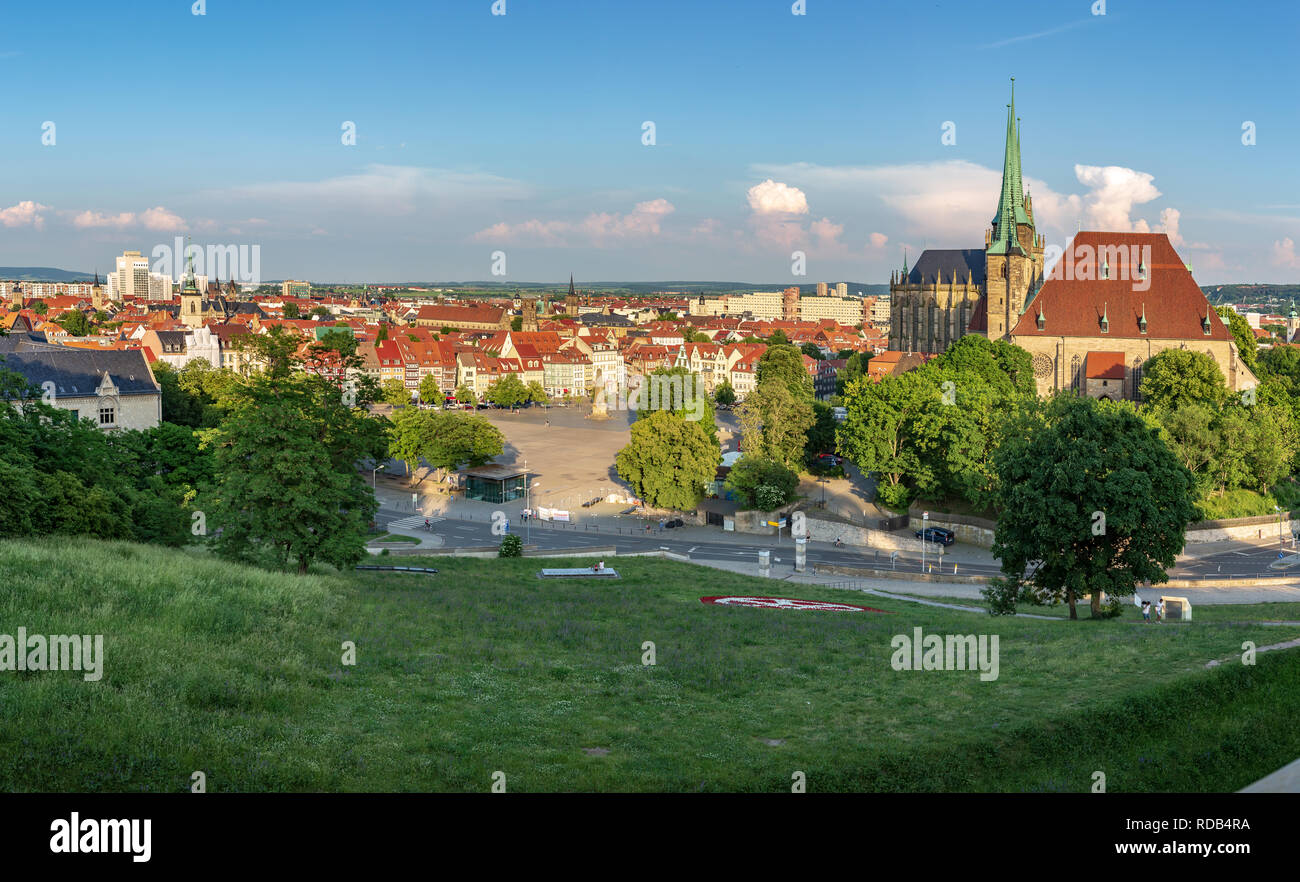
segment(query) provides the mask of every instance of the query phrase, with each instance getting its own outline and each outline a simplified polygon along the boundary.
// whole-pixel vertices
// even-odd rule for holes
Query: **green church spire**
[[[1002,187],[996,214],[992,222],[994,228],[989,253],[998,254],[1014,253],[1025,254],[1017,236],[1017,224],[1031,224],[1025,205],[1022,178],[1018,119],[1015,115],[1014,94],[1014,78],[1012,78],[1011,102],[1008,106]]]

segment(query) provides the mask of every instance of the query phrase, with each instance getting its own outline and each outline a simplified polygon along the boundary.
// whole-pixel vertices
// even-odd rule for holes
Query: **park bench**
[[[601,568],[585,567],[587,568],[560,568],[544,569],[540,571],[539,578],[618,578],[619,575],[616,570],[607,567]]]

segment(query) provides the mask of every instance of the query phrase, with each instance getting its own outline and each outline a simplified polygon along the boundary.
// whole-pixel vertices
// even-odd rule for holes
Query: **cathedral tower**
[[[198,290],[192,266],[192,255],[187,254],[187,264],[186,273],[180,293],[181,307],[181,321],[187,328],[197,328],[203,326],[204,298],[203,293]]]
[[[985,332],[989,339],[1005,339],[1043,280],[1044,240],[1036,232],[1032,209],[1032,201],[1024,192],[1021,169],[1019,121],[1015,114],[1014,81],[1012,77],[1012,95],[1008,111],[1001,194],[991,230],[986,231],[986,262],[987,306]]]

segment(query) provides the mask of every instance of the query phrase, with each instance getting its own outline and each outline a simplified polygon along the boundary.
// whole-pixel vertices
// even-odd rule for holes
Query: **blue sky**
[[[1270,0],[1229,4],[1182,0],[1106,0],[1103,16],[1086,0],[984,3],[806,0],[806,15],[792,15],[790,0],[506,0],[506,15],[491,15],[492,0],[373,3],[207,0],[203,17],[182,0],[9,5],[3,15],[0,63],[7,98],[0,112],[0,264],[102,269],[125,247],[146,252],[182,233],[201,243],[260,245],[263,277],[323,280],[490,279],[493,251],[506,253],[506,281],[723,279],[759,282],[885,281],[890,270],[924,247],[979,247],[996,205],[1009,78],[1015,76],[1025,173],[1047,241],[1061,244],[1077,228],[1165,230],[1201,281],[1300,281],[1300,69],[1291,53],[1300,34],[1300,4]],[[790,254],[807,254],[807,276],[792,277]],[[356,125],[356,146],[340,143],[345,120]],[[655,123],[655,145],[642,144],[645,121]],[[54,145],[41,144],[44,122],[54,122]],[[955,124],[955,144],[940,143],[946,121]],[[1245,122],[1254,123],[1256,144],[1241,143]]]

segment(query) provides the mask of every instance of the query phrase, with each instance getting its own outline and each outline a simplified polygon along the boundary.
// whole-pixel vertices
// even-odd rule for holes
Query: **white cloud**
[[[87,210],[73,216],[72,222],[75,227],[83,229],[97,229],[101,228],[124,229],[134,225],[136,221],[135,215],[130,212],[125,212],[114,215],[106,215]]]
[[[870,234],[870,247],[878,249],[885,247],[888,241],[888,236],[878,232],[874,232]]]
[[[1123,232],[1149,232],[1149,226],[1144,219],[1130,219],[1134,207],[1152,201],[1162,195],[1153,183],[1153,175],[1118,166],[1099,167],[1075,164],[1075,172],[1079,182],[1090,188],[1090,192],[1084,197],[1085,213],[1088,224],[1097,230]]]
[[[49,210],[49,206],[28,200],[0,210],[0,223],[9,228],[27,226],[31,226],[37,229],[43,229],[44,219],[40,212]]]
[[[151,231],[170,231],[185,228],[185,223],[182,218],[161,206],[157,206],[143,212],[140,219],[144,227]]]
[[[1288,236],[1279,241],[1274,241],[1272,249],[1272,263],[1277,266],[1291,268],[1300,268],[1300,257],[1297,257],[1294,240]]]
[[[658,198],[636,204],[632,211],[625,213],[595,212],[578,221],[530,219],[516,224],[498,222],[475,233],[471,238],[475,241],[494,243],[533,244],[560,246],[583,244],[602,246],[618,241],[656,237],[662,234],[661,220],[676,210],[666,199]]]
[[[769,178],[749,189],[747,195],[750,208],[758,215],[807,214],[809,210],[805,194],[800,190]]]

